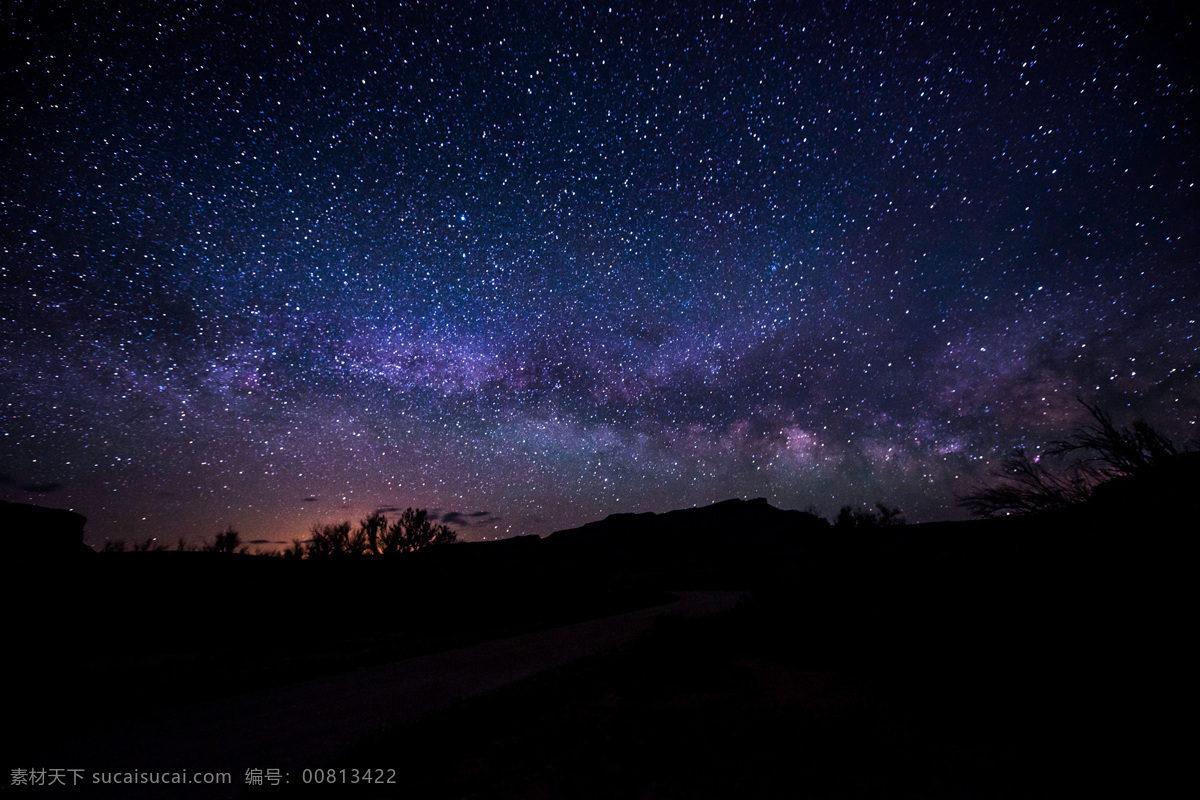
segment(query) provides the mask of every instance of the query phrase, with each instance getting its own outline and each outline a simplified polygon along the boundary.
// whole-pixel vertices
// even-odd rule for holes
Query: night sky
[[[0,498],[74,509],[88,516],[88,541],[201,540],[233,524],[246,540],[289,541],[319,522],[356,520],[378,508],[428,507],[468,539],[554,531],[620,511],[663,511],[741,496],[833,515],[841,505],[887,501],[916,521],[962,517],[954,498],[1016,444],[1036,448],[1084,419],[1077,397],[1106,406],[1121,423],[1142,416],[1179,443],[1196,442],[1200,402],[1200,269],[1196,66],[1200,43],[1188,4],[1046,4],[979,10],[973,4],[801,3],[541,5],[351,2],[105,3],[2,0],[0,7]]]

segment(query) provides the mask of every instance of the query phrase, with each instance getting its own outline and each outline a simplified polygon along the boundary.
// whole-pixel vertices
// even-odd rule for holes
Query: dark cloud
[[[444,524],[465,527],[478,526],[488,524],[494,524],[500,521],[500,517],[488,511],[466,512],[449,511],[441,515],[440,519]]]
[[[64,484],[55,481],[41,482],[34,481],[20,482],[18,479],[6,474],[0,474],[0,486],[14,486],[19,489],[26,492],[38,494],[48,494],[56,492],[63,488]]]
[[[63,488],[63,484],[56,482],[48,482],[46,483],[32,483],[22,484],[18,487],[25,491],[38,494],[48,494],[56,492]]]

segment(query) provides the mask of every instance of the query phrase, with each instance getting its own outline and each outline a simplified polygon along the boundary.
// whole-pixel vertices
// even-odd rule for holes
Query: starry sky
[[[2,1],[0,21],[0,498],[74,509],[88,516],[88,541],[201,540],[233,524],[245,540],[290,541],[317,523],[361,518],[375,509],[429,508],[468,539],[555,531],[616,512],[669,510],[741,496],[824,513],[883,500],[916,521],[962,517],[954,498],[1016,444],[1035,449],[1083,420],[1077,396],[1106,406],[1121,423],[1142,416],[1179,443],[1195,442],[1200,411],[1200,292],[1195,14],[1182,3],[1033,3],[981,9],[972,3],[665,3],[113,2]]]

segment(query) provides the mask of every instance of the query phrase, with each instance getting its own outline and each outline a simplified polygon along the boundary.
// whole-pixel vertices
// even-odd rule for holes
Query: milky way
[[[88,516],[88,540],[201,539],[233,524],[247,539],[288,540],[317,522],[359,518],[377,508],[427,507],[455,523],[464,539],[551,531],[619,511],[662,511],[739,496],[823,512],[883,500],[918,520],[961,516],[954,496],[1015,445],[1035,448],[1081,421],[1077,397],[1106,406],[1122,423],[1143,416],[1181,443],[1195,439],[1200,406],[1196,25],[1176,4],[974,6],[811,3],[528,5],[309,2],[285,3],[4,3],[4,88],[0,135],[0,498],[76,509]]]

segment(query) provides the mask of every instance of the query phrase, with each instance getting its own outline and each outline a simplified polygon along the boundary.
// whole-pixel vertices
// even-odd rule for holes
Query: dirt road
[[[77,783],[74,790],[55,787],[55,794],[83,797],[115,797],[230,798],[244,794],[270,796],[270,786],[247,787],[247,770],[278,770],[282,781],[301,782],[304,770],[320,768],[351,749],[363,737],[397,725],[410,723],[468,696],[480,694],[586,656],[616,649],[651,628],[660,615],[702,616],[735,607],[738,592],[684,592],[675,603],[533,633],[177,709],[129,720],[83,738],[48,747],[31,764],[12,767],[56,770],[65,784]],[[147,786],[151,773],[184,773],[194,782],[197,773],[228,773],[228,784]],[[94,776],[105,773],[134,773],[141,784],[93,785]]]

